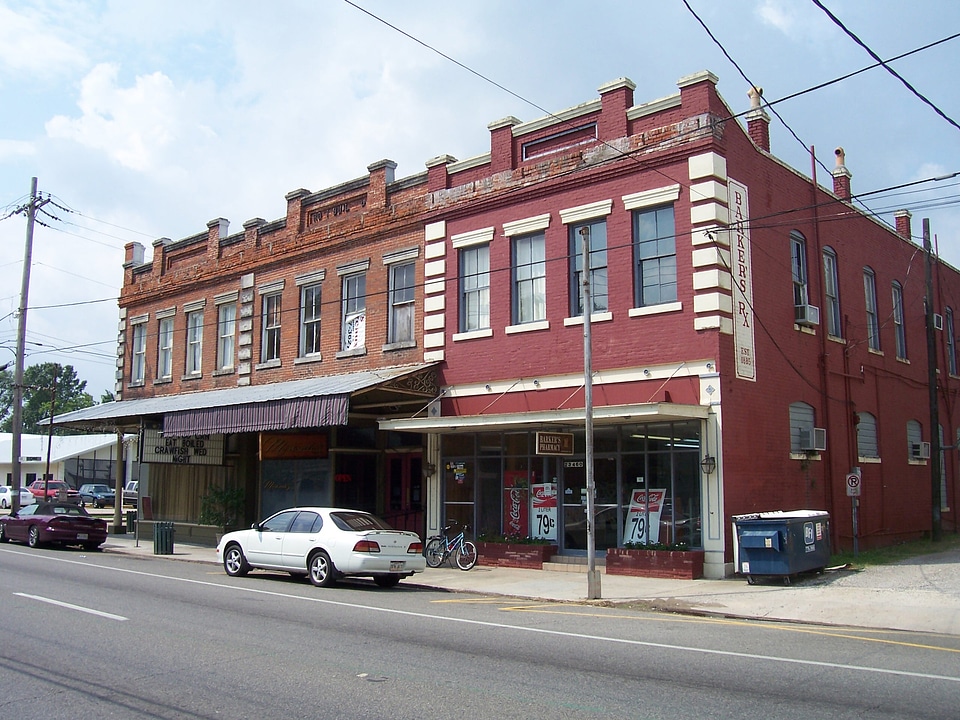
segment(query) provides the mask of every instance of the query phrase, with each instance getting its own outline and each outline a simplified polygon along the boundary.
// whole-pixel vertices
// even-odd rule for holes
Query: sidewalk
[[[896,565],[871,567],[859,572],[846,570],[828,571],[821,576],[805,575],[788,587],[776,580],[751,586],[741,576],[720,580],[678,580],[601,575],[601,599],[590,603],[615,605],[634,604],[658,610],[701,615],[761,619],[960,635],[960,550],[917,558]],[[498,596],[569,602],[586,602],[587,582],[583,573],[484,567],[479,565],[467,572],[445,566],[427,571],[403,582],[425,587]],[[133,535],[110,535],[103,547],[104,552],[217,564],[216,549],[174,542],[174,555],[154,555],[152,537],[136,540]]]

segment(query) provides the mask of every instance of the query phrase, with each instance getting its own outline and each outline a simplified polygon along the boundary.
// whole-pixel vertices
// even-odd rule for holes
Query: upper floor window
[[[588,263],[591,300],[591,314],[607,312],[609,307],[608,299],[607,248],[606,223],[605,219],[569,224],[570,310],[571,317],[583,316],[583,257],[584,241],[586,241],[589,254]]]
[[[141,322],[132,326],[132,359],[130,380],[131,384],[143,384],[145,378],[146,356],[146,331],[147,327],[146,322]]]
[[[954,322],[953,308],[947,307],[944,314],[944,322],[947,335],[946,344],[949,375],[957,375],[957,363],[956,340]]]
[[[546,317],[546,282],[545,237],[542,232],[513,238],[512,247],[513,294],[512,301],[512,324],[517,325],[544,321]]]
[[[815,425],[815,412],[812,406],[803,402],[796,402],[789,405],[789,422],[791,453],[799,453],[806,452],[811,446],[810,438]]]
[[[490,328],[490,289],[489,266],[489,244],[485,243],[459,248],[460,295],[460,331],[467,332]]]
[[[873,270],[869,268],[864,268],[864,273],[863,277],[865,298],[866,318],[866,326],[868,346],[871,350],[880,351],[881,348],[880,343],[879,322],[876,287],[876,279]]]
[[[169,380],[172,376],[172,364],[174,333],[174,321],[173,317],[163,317],[158,322],[158,351],[157,374],[158,379]]]
[[[389,269],[389,297],[390,309],[388,333],[388,343],[394,344],[401,343],[412,343],[414,339],[415,305],[415,266],[414,262],[390,264]]]
[[[281,292],[270,292],[262,295],[261,338],[261,363],[280,360],[280,349],[282,313]]]
[[[231,370],[234,366],[236,322],[236,303],[231,302],[218,305],[217,344],[217,370]]]
[[[907,359],[907,354],[906,335],[904,321],[903,298],[903,289],[899,282],[894,281],[892,285],[893,319],[895,333],[896,355],[898,359]]]
[[[202,363],[203,310],[194,310],[187,313],[186,317],[187,321],[186,364],[185,370],[187,375],[193,375],[201,373]]]
[[[300,291],[300,330],[299,353],[300,357],[316,356],[321,353],[321,283],[313,283],[301,286]]]
[[[824,291],[826,305],[825,309],[827,333],[831,336],[839,338],[843,337],[842,330],[839,296],[839,289],[837,263],[837,257],[833,249],[827,248],[823,253]]]
[[[795,230],[790,232],[791,248],[791,258],[794,306],[801,306],[808,305],[808,280],[806,254],[806,244],[804,236]]]
[[[365,349],[366,299],[365,281],[366,273],[353,273],[342,277],[342,315],[341,348],[343,351]]]
[[[861,412],[857,414],[857,438],[858,456],[864,458],[879,458],[878,443],[878,435],[877,422],[875,416],[868,412]]]
[[[906,425],[907,447],[907,457],[910,459],[919,459],[918,454],[915,450],[922,442],[922,427],[919,421],[911,419],[907,421]]]
[[[674,207],[670,205],[662,207],[637,211],[633,213],[634,233],[635,276],[635,306],[640,307],[677,301],[677,276]]]

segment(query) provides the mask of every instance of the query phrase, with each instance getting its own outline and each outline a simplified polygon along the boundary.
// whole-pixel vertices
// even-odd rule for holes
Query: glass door
[[[585,461],[581,456],[563,460],[562,487],[562,518],[563,524],[561,550],[569,554],[585,554],[587,549],[586,504],[586,476]],[[617,547],[618,510],[617,501],[617,463],[615,457],[598,457],[594,456],[594,482],[596,490],[595,508],[595,548],[598,553],[604,553],[608,547]]]

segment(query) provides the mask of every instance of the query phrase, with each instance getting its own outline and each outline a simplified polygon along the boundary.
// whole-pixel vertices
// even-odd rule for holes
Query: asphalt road
[[[384,591],[362,580],[323,590],[284,575],[260,573],[232,580],[210,565],[67,550],[34,550],[7,543],[0,552],[0,716],[30,719],[143,718],[624,718],[829,718],[833,719],[957,718],[960,705],[960,637],[711,619],[564,603],[549,604],[403,587]]]

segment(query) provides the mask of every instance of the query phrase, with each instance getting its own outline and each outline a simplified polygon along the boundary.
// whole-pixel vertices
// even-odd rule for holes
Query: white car
[[[281,511],[248,529],[225,534],[217,545],[217,553],[226,573],[233,577],[245,575],[253,568],[284,571],[293,574],[306,574],[315,586],[327,587],[343,576],[370,576],[379,587],[393,587],[403,578],[424,571],[426,565],[421,539],[416,533],[394,529],[378,517],[365,512],[350,509],[315,507],[298,507]]]
[[[0,486],[0,508],[7,509],[13,507],[13,488],[10,486]],[[22,486],[20,489],[20,506],[22,507],[36,503],[36,499],[27,487]]]

